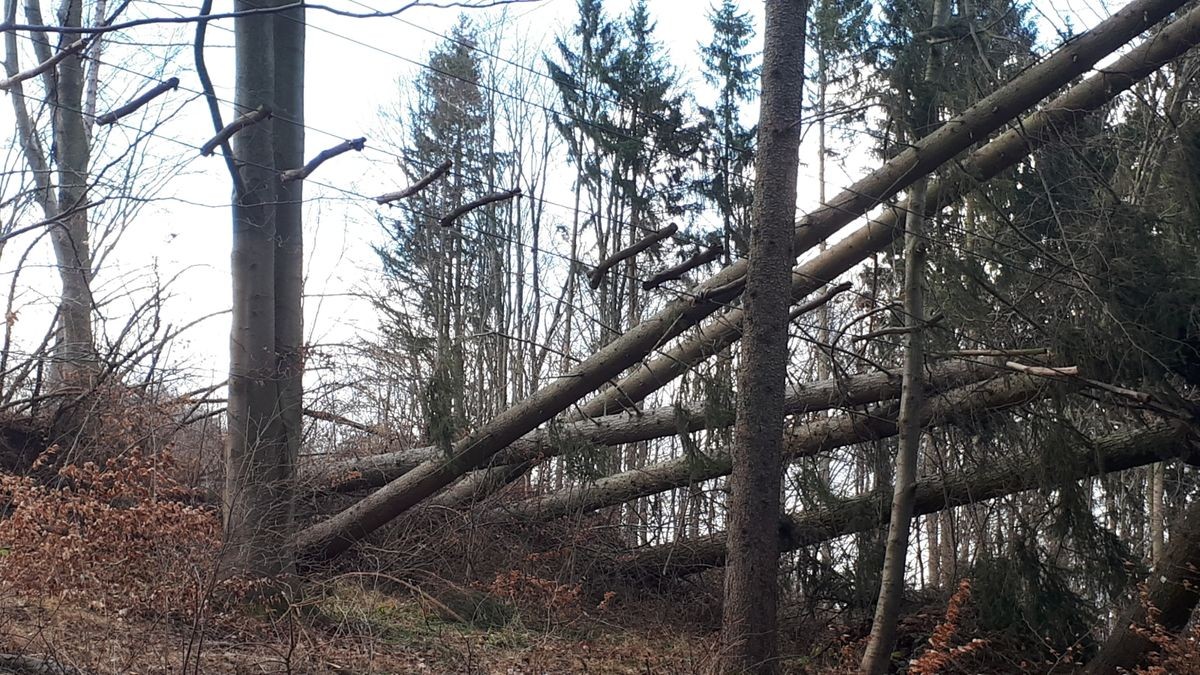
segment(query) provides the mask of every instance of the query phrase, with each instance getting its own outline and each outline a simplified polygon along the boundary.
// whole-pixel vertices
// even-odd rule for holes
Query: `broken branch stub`
[[[452,168],[453,164],[452,160],[446,160],[439,165],[412,185],[401,190],[381,195],[375,198],[376,202],[381,205],[388,204],[392,202],[412,196],[416,194],[427,187],[439,178],[443,176]]]
[[[649,234],[638,241],[601,261],[589,275],[589,287],[593,290],[599,288],[607,272],[622,261],[630,258],[675,234],[678,230],[678,224],[670,223],[667,227]]]
[[[212,138],[201,146],[200,150],[201,156],[210,156],[214,153],[215,149],[228,141],[241,130],[270,118],[273,113],[265,106],[261,106],[255,110],[246,113],[227,125]]]
[[[347,140],[337,145],[322,151],[315,157],[299,169],[292,169],[282,172],[281,177],[282,182],[288,182],[305,179],[326,161],[350,151],[360,152],[365,148],[366,137],[360,137],[355,139]]]

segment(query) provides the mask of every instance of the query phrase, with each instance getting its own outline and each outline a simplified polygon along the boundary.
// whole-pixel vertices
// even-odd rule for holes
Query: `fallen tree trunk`
[[[615,445],[671,436],[681,432],[732,426],[733,413],[713,417],[702,407],[666,406],[638,413],[623,413],[583,421],[569,422],[530,432],[493,457],[492,466],[510,465],[563,454],[565,444]],[[900,390],[900,373],[880,372],[844,378],[828,379],[791,388],[785,402],[785,414],[800,414],[878,402],[898,397]],[[438,447],[430,446],[330,463],[322,468],[320,481],[336,491],[351,491],[385,484],[419,465],[443,455]],[[999,364],[979,361],[949,361],[929,366],[927,374],[929,385],[935,391],[950,389],[996,376]]]
[[[1200,8],[1177,20],[1103,70],[1092,75],[960,162],[956,179],[932,181],[927,190],[925,213],[928,217],[953,204],[980,184],[998,175],[1047,142],[1058,136],[1166,63],[1186,53],[1200,41]],[[708,358],[726,349],[741,338],[742,311],[735,308],[723,313],[694,334],[637,369],[581,406],[579,416],[596,416],[631,407]],[[797,300],[811,294],[875,252],[882,250],[902,235],[907,203],[885,212],[829,248],[825,253],[794,269],[792,294]],[[801,219],[801,228],[814,224],[824,234],[826,221],[842,222],[832,205]]]
[[[496,516],[509,515],[532,520],[548,520],[573,514],[584,513],[619,504],[638,498],[724,476],[731,472],[731,459],[725,452],[711,456],[685,456],[642,468],[611,475],[593,482],[496,508]],[[926,427],[937,426],[986,411],[995,411],[1024,403],[1046,394],[1050,386],[1046,380],[1025,375],[1012,375],[952,390],[930,399],[919,415],[920,424]],[[893,405],[891,410],[850,413],[809,422],[790,432],[784,440],[784,458],[791,461],[848,445],[893,436],[897,433],[896,409]]]
[[[1190,452],[1189,437],[1194,440],[1195,432],[1185,423],[1173,422],[1156,425],[1146,429],[1109,435],[1094,441],[1087,447],[1063,451],[1055,456],[1054,463],[1038,471],[1036,461],[1028,459],[1014,460],[997,467],[950,475],[944,478],[928,477],[917,482],[913,515],[923,515],[1041,487],[1055,486],[1089,477],[1147,465]],[[886,526],[889,518],[888,505],[894,489],[889,485],[860,496],[811,511],[787,516],[780,523],[780,551],[789,551],[848,535]],[[724,562],[726,533],[719,532],[696,539],[647,548],[626,558],[620,566],[621,573],[636,578],[655,578],[664,575],[684,575],[722,566]]]
[[[672,302],[656,315],[640,323],[576,366],[572,372],[545,386],[454,445],[449,458],[427,461],[345,510],[296,534],[295,542],[298,556],[312,561],[336,556],[359,540],[491,458],[496,453],[616,377],[658,347],[714,313],[739,294],[746,267],[744,261],[728,267],[695,289],[695,294]],[[833,199],[820,213],[821,219],[807,218],[797,230],[797,256],[949,160],[1077,76],[1182,5],[1182,0],[1135,0],[1090,31],[1078,35],[1060,49],[909,148]]]
[[[1150,653],[1158,648],[1151,636],[1165,634],[1177,634],[1186,627],[1200,598],[1200,502],[1193,502],[1187,509],[1178,525],[1172,528],[1170,541],[1160,562],[1151,573],[1143,595],[1139,595],[1117,620],[1112,634],[1084,672],[1090,675],[1132,671],[1136,667],[1143,664]]]

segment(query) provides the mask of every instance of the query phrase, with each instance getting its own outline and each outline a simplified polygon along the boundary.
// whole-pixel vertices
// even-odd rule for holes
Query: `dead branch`
[[[789,315],[789,320],[794,321],[803,315],[821,307],[829,302],[838,295],[851,289],[853,286],[852,282],[846,281],[831,287],[823,293],[799,305],[792,309]]]
[[[352,150],[360,153],[365,147],[366,137],[360,137],[355,139],[347,140],[335,146],[322,151],[300,169],[292,169],[282,172],[281,181],[286,182],[305,179],[322,164],[328,160]]]
[[[154,99],[166,92],[177,88],[180,82],[178,77],[172,77],[167,80],[155,86],[126,104],[96,118],[96,123],[102,125],[110,125],[115,123],[120,119],[136,111]]]
[[[216,148],[224,144],[234,135],[243,129],[272,117],[272,112],[264,106],[260,106],[258,109],[248,112],[227,125],[212,138],[201,146],[200,151],[202,156],[211,156]]]
[[[1061,377],[1074,376],[1078,375],[1078,368],[1074,366],[1062,367],[1053,367],[1031,366],[1011,361],[1007,361],[1004,366],[1013,370],[1035,376],[1044,377]]]
[[[660,272],[642,283],[643,290],[649,291],[669,281],[680,279],[683,275],[691,270],[715,260],[724,253],[724,247],[718,244],[702,252],[697,253],[684,262]]]
[[[607,271],[624,260],[634,257],[639,253],[668,238],[678,231],[678,225],[672,222],[666,228],[651,233],[635,243],[619,251],[599,263],[589,275],[589,287],[594,290],[599,287]]]
[[[515,188],[508,190],[489,194],[467,203],[455,209],[441,219],[439,224],[443,227],[450,227],[461,217],[474,210],[490,204],[520,196],[522,192],[520,188]]]
[[[453,165],[452,160],[446,160],[436,167],[430,172],[412,185],[404,189],[379,196],[375,198],[377,203],[381,205],[409,197],[419,192],[436,180],[447,173]]]
[[[392,435],[376,426],[364,424],[334,413],[308,408],[304,408],[302,412],[306,416],[315,419],[329,422],[352,428],[363,432],[382,437],[390,438]]]
[[[881,329],[851,338],[853,342],[857,342],[869,340],[891,335],[903,335],[914,331],[915,327],[905,326],[894,326]],[[945,319],[945,316],[941,314],[936,314],[917,328],[923,329],[935,326]]]
[[[80,39],[67,46],[46,60],[26,70],[17,73],[0,81],[0,90],[7,90],[15,85],[39,75],[53,68],[64,59],[81,51],[87,44],[87,39]]]

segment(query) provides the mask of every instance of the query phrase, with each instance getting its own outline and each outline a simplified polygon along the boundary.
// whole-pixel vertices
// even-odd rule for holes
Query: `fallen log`
[[[1038,459],[1023,458],[1006,462],[1000,466],[940,477],[927,477],[917,482],[914,515],[928,515],[942,510],[1043,487],[1051,487],[1093,476],[1128,470],[1192,452],[1196,431],[1182,422],[1169,422],[1134,431],[1117,433],[1100,438],[1081,448],[1056,450],[1053,463],[1039,467]],[[811,511],[789,515],[780,522],[780,551],[790,551],[851,534],[887,526],[893,488],[889,484],[863,495]],[[723,531],[699,538],[647,548],[626,557],[620,564],[620,573],[634,578],[647,579],[695,573],[723,565],[727,535]]]
[[[1200,8],[1175,21],[1111,64],[1061,95],[959,163],[957,176],[932,182],[927,191],[926,216],[931,216],[961,199],[974,188],[1012,166],[1039,147],[1069,130],[1087,115],[1101,107],[1168,62],[1184,54],[1200,42]],[[637,369],[579,407],[579,416],[597,416],[628,408],[713,355],[727,348],[741,338],[741,309],[732,309],[721,314],[694,334]],[[792,296],[798,301],[849,270],[870,255],[887,247],[902,234],[907,202],[880,215],[835,244],[815,259],[794,269]],[[805,217],[800,223],[801,229],[811,225],[824,234],[826,221],[841,222],[830,206]]]
[[[428,498],[467,472],[486,463],[496,453],[616,377],[658,347],[716,312],[740,292],[735,283],[744,277],[746,266],[743,260],[723,270],[698,287],[692,296],[680,298],[587,358],[566,375],[545,386],[455,444],[448,458],[427,461],[341,512],[297,533],[294,544],[298,557],[311,561],[336,556],[392,519]],[[798,228],[795,255],[799,255],[880,203],[886,201],[1068,82],[1182,5],[1182,0],[1135,0],[1091,30],[1081,34],[1009,82],[835,197],[816,220],[811,216]],[[728,295],[711,296],[712,289],[726,288],[735,285]]]
[[[709,456],[686,456],[608,476],[592,482],[495,508],[494,515],[544,521],[569,515],[585,513],[620,504],[634,499],[728,475],[733,467],[729,455],[723,452]],[[1019,405],[1043,396],[1051,390],[1051,384],[1047,380],[1024,375],[1011,375],[955,389],[930,398],[918,417],[923,427],[935,427],[987,411],[991,412]],[[784,441],[784,461],[792,461],[844,446],[897,435],[896,407],[889,405],[889,409],[857,412],[811,421],[789,432]]]
[[[671,436],[680,432],[732,426],[733,414],[711,417],[702,406],[686,407],[666,406],[638,413],[625,413],[576,422],[569,422],[528,433],[493,458],[492,466],[510,465],[562,454],[564,439],[595,445],[615,445]],[[900,377],[898,372],[880,372],[839,379],[831,379],[790,387],[785,403],[786,414],[802,414],[831,409],[879,402],[897,397],[900,390]],[[321,474],[310,482],[327,489],[346,492],[382,485],[443,453],[435,445],[328,463],[321,468]],[[993,377],[999,373],[1000,361],[945,361],[931,366],[927,370],[928,387],[933,391],[942,391]]]

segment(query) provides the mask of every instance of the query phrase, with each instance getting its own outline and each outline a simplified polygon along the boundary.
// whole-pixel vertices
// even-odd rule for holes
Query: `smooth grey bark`
[[[607,446],[662,438],[684,432],[732,426],[735,416],[714,417],[701,406],[687,407],[664,406],[639,413],[623,413],[582,421],[566,422],[530,432],[493,457],[493,467],[529,462],[562,454],[568,442]],[[879,372],[845,378],[832,378],[790,387],[784,405],[784,413],[796,415],[883,401],[899,397],[901,376],[898,372]],[[351,491],[382,485],[427,461],[439,457],[442,451],[434,445],[377,455],[333,462],[320,467],[320,473],[307,479],[321,489]],[[929,387],[939,391],[961,386],[997,375],[997,365],[982,359],[947,361],[930,365],[926,375]],[[453,491],[448,491],[435,498],[439,500]]]
[[[903,376],[899,418],[899,441],[894,473],[895,483],[879,593],[872,625],[860,667],[861,675],[885,675],[889,670],[903,592],[920,451],[921,427],[918,418],[924,395],[923,369],[924,359],[924,280],[927,257],[925,237],[926,201],[930,178],[922,177],[913,184],[909,193],[904,236],[905,265],[903,295],[904,327]],[[931,44],[925,67],[922,89],[918,94],[913,116],[917,134],[936,122],[939,97],[935,81],[939,65],[939,49]],[[933,28],[943,27],[949,18],[950,0],[932,0]]]
[[[286,185],[280,181],[280,171],[303,164],[303,74],[304,16],[302,8],[274,14],[242,16],[235,19],[236,67],[235,107],[242,112],[264,106],[280,116],[248,127],[235,136],[232,145],[244,191],[234,196],[232,265],[233,288],[224,515],[225,535],[232,564],[239,570],[270,576],[291,566],[293,481],[299,442],[300,388],[301,289],[300,180]],[[288,4],[287,0],[257,1],[237,0],[235,11]]]
[[[531,520],[548,520],[573,514],[586,513],[641,497],[728,475],[733,467],[729,454],[720,453],[709,456],[687,456],[605,477],[586,485],[578,486],[496,508],[495,516],[509,515]],[[1049,388],[1046,380],[1023,375],[1002,377],[952,390],[930,399],[922,410],[920,421],[924,427],[937,426],[987,411],[995,411],[1024,403],[1044,395]],[[784,457],[790,461],[848,445],[893,436],[898,432],[895,406],[862,412],[854,412],[810,421],[789,432],[784,441]]]
[[[1053,449],[1053,463],[1040,465],[1037,458],[1014,459],[992,467],[940,477],[926,477],[916,482],[913,515],[925,515],[1033,489],[1050,488],[1094,476],[1122,471],[1195,452],[1196,433],[1186,423],[1168,422],[1133,431],[1120,432],[1105,436],[1077,449]],[[889,503],[894,492],[893,486],[882,486],[876,490],[808,512],[789,514],[779,521],[780,551],[789,551],[884,526],[890,519]],[[725,560],[725,532],[717,532],[707,536],[644,549],[627,557],[620,565],[620,573],[632,578],[653,579],[668,575],[687,575],[722,566]]]
[[[306,558],[318,559],[331,558],[481,464],[511,443],[613,379],[661,345],[720,310],[739,292],[746,265],[737,262],[698,286],[693,293],[679,299],[601,348],[563,377],[547,385],[456,443],[448,458],[426,462],[343,511],[298,533],[296,545]],[[1078,75],[1180,6],[1182,0],[1136,0],[1022,74],[833,199],[832,203],[804,219],[796,232],[795,256],[800,254],[947,161]],[[587,414],[597,416],[622,406],[586,405]]]
[[[743,300],[745,316],[735,398],[736,418],[730,455],[728,564],[726,569],[719,661],[721,672],[776,673],[779,665],[777,632],[778,560],[776,526],[781,509],[785,395],[789,341],[790,273],[794,262],[793,247],[803,95],[808,0],[766,0],[764,43],[749,256]]]
[[[1147,582],[1144,597],[1139,594],[1118,618],[1112,634],[1083,672],[1093,675],[1130,671],[1143,663],[1148,655],[1158,647],[1146,633],[1157,630],[1176,635],[1186,627],[1200,598],[1200,502],[1193,502],[1182,515],[1178,524],[1172,528],[1171,536],[1160,561],[1155,565]],[[1148,607],[1153,607],[1155,616],[1151,616]]]

